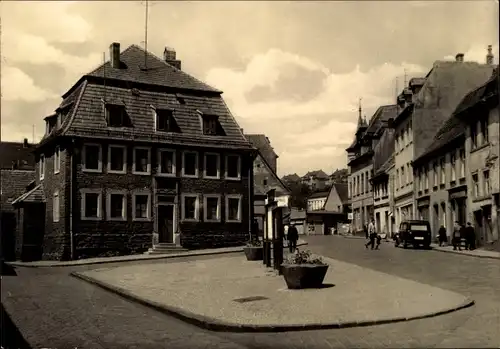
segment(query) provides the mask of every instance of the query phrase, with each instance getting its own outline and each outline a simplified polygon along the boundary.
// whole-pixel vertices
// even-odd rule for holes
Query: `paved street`
[[[245,334],[208,332],[184,323],[137,304],[131,303],[82,281],[67,276],[70,271],[91,269],[93,266],[64,268],[40,269],[17,268],[17,276],[2,276],[2,302],[8,314],[32,348],[44,347],[59,348],[154,348],[292,348],[415,347],[500,347],[500,307],[500,264],[498,260],[483,259],[425,250],[406,250],[394,248],[391,244],[383,244],[380,251],[366,251],[361,240],[328,236],[308,237],[311,250],[333,258],[461,293],[476,300],[476,306],[454,313],[434,318],[403,323],[362,328],[270,334]]]

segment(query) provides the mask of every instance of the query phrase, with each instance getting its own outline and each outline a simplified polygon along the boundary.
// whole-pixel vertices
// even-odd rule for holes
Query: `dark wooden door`
[[[174,243],[173,235],[174,237],[174,205],[158,205],[158,213],[159,235],[159,243]]]

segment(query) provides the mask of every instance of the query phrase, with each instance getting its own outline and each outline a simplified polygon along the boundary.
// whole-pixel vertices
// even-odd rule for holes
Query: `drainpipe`
[[[75,140],[73,137],[72,142],[72,146],[70,154],[70,195],[69,202],[70,200],[69,211],[70,209],[69,216],[69,220],[70,240],[70,260],[74,260],[74,247],[73,224],[73,202],[74,192],[73,194],[74,188],[74,155],[76,147]]]
[[[248,225],[249,229],[249,235],[251,241],[254,238],[252,234],[253,234],[252,229],[253,225],[254,213],[254,188],[253,167],[253,162],[255,158],[254,154],[252,153],[251,152],[250,158],[251,162],[248,167],[248,194],[249,200],[248,198],[249,204],[249,221]]]

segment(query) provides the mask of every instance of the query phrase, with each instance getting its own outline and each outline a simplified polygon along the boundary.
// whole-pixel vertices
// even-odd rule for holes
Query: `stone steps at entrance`
[[[151,248],[149,248],[149,249],[145,254],[153,255],[158,254],[162,254],[175,253],[188,251],[187,249],[180,247],[182,246],[177,246],[173,243],[160,243]]]

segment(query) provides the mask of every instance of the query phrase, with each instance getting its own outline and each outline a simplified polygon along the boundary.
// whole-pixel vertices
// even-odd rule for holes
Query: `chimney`
[[[23,148],[28,148],[28,140],[29,139],[25,138],[24,137]]]
[[[165,47],[163,55],[165,62],[179,70],[181,70],[181,61],[176,59],[176,53],[175,49],[167,47]]]
[[[463,62],[464,60],[464,54],[462,53],[457,53],[456,56],[456,62]]]
[[[119,69],[120,67],[120,43],[115,43],[117,42],[110,44],[110,63],[112,68]]]
[[[492,45],[488,45],[488,53],[486,57],[486,64],[491,65],[493,65],[494,56],[492,52]]]

